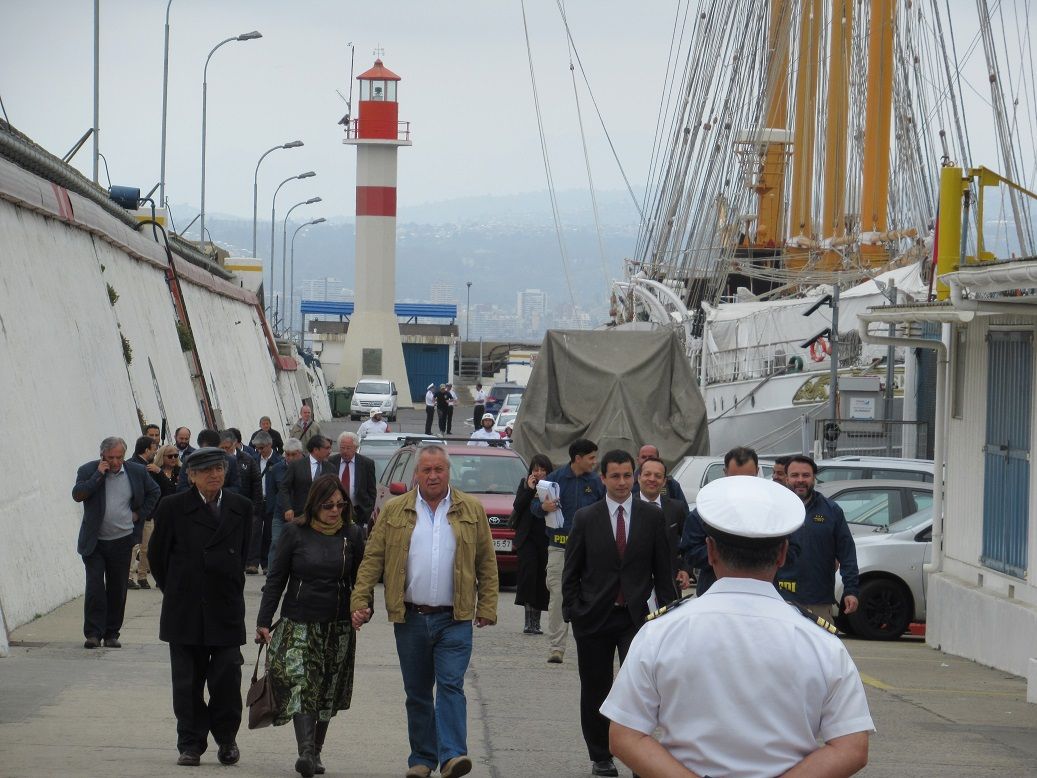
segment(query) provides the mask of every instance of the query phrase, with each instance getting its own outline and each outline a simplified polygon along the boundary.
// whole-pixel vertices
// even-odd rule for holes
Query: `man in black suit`
[[[339,453],[330,457],[329,461],[344,487],[353,506],[353,521],[361,527],[368,527],[375,502],[376,491],[375,465],[373,460],[357,453],[360,441],[359,436],[355,433],[346,431],[340,434],[338,441]]]
[[[284,521],[291,521],[298,514],[302,514],[311,485],[317,476],[329,473],[335,474],[335,468],[327,461],[331,451],[331,440],[321,435],[313,435],[304,443],[309,455],[292,463],[287,467],[278,489],[278,508],[283,514]]]
[[[649,457],[641,461],[638,473],[638,484],[640,488],[637,494],[642,501],[657,505],[663,511],[671,558],[671,571],[681,591],[689,589],[691,577],[678,550],[681,536],[689,513],[684,502],[670,497],[666,492],[667,474],[665,463],[661,459],[654,457]],[[657,603],[660,607],[668,603]]]
[[[635,635],[648,613],[647,602],[653,591],[659,603],[670,603],[676,596],[662,509],[633,497],[635,459],[627,452],[615,449],[602,456],[600,470],[606,493],[605,499],[576,511],[566,547],[562,586],[564,619],[571,623],[577,647],[581,690],[581,726],[592,764],[592,776],[618,776],[608,743],[609,721],[598,712],[613,682],[613,664],[617,650],[622,662]]]
[[[250,542],[253,506],[249,500],[223,487],[228,458],[219,448],[202,448],[189,456],[185,465],[193,488],[163,499],[157,509],[150,549],[152,572],[163,594],[159,637],[170,645],[173,707],[177,722],[178,766],[197,766],[207,746],[210,731],[218,745],[218,760],[223,764],[235,764],[240,756],[235,740],[242,716],[240,646],[245,643],[244,565]],[[203,697],[207,684],[209,700]]]
[[[221,432],[219,446],[234,464],[238,471],[239,485],[239,493],[251,501],[253,506],[253,522],[251,531],[253,535],[258,534],[261,543],[263,535],[263,508],[262,487],[259,462],[243,451],[238,449],[239,437],[234,429],[228,429]],[[250,575],[258,574],[258,559],[254,565],[250,554],[247,560],[245,572]],[[260,525],[257,531],[257,521]]]
[[[161,494],[157,483],[142,465],[124,461],[127,447],[123,438],[109,437],[100,443],[100,458],[86,463],[79,468],[72,492],[73,501],[84,503],[84,513],[78,539],[78,553],[82,556],[86,574],[84,609],[84,648],[91,649],[100,647],[102,639],[107,647],[120,648],[119,636],[123,620],[128,583],[128,572],[134,541],[134,525],[151,516]]]

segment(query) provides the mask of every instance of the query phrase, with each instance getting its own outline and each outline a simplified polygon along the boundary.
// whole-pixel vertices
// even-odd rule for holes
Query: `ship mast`
[[[813,165],[815,143],[819,56],[822,24],[821,0],[802,0],[795,92],[795,108],[792,165],[792,184],[789,233],[792,245],[808,246],[814,243],[812,216],[814,172]],[[807,258],[805,254],[789,254],[786,263],[793,269],[803,268]]]
[[[893,36],[896,0],[871,0],[868,42],[868,63],[863,172],[860,207],[861,263],[873,267],[885,264],[889,258],[881,240],[888,230],[888,190],[890,174],[890,144],[894,75]]]
[[[829,69],[827,100],[825,155],[823,171],[823,191],[822,236],[838,243],[846,234],[846,173],[849,163],[847,156],[849,105],[849,75],[848,71],[852,42],[853,3],[849,0],[832,0]],[[827,250],[821,262],[821,267],[826,270],[839,269],[840,257],[836,251]]]

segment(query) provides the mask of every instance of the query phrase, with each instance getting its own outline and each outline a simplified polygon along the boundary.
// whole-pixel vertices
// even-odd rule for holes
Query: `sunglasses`
[[[318,506],[323,510],[343,510],[350,505],[349,503],[344,501],[339,501],[337,502],[328,502],[322,503]]]
[[[172,459],[178,459],[178,455],[176,454],[168,454],[163,456],[165,457],[163,458]]]

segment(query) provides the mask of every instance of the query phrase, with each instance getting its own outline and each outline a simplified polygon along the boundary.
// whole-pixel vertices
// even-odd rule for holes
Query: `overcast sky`
[[[171,8],[167,196],[172,204],[199,203],[202,70],[208,51],[222,39],[256,29],[263,39],[226,44],[213,56],[208,73],[207,212],[252,217],[252,178],[258,158],[269,147],[299,137],[306,147],[271,153],[260,169],[260,211],[269,213],[271,192],[283,178],[313,168],[317,178],[287,184],[277,198],[280,207],[320,194],[324,200],[312,212],[332,218],[352,214],[356,151],[342,144],[343,132],[337,122],[347,111],[336,90],[349,94],[349,41],[355,45],[357,75],[372,65],[376,46],[384,48],[384,64],[403,78],[399,92],[400,118],[411,122],[414,146],[400,150],[399,191],[401,218],[407,205],[464,196],[538,191],[545,188],[519,1],[362,3],[337,0],[173,0]],[[41,0],[29,4],[0,0],[0,91],[11,123],[56,155],[63,155],[92,123],[93,4],[88,0]],[[676,2],[643,3],[626,0],[570,0],[567,9],[575,38],[616,147],[634,184],[645,180]],[[148,190],[159,180],[164,0],[101,0],[101,150],[108,160],[112,182]],[[563,30],[555,1],[527,0],[527,16],[557,187],[587,187]],[[623,184],[585,94],[582,102],[596,187],[619,190]],[[91,147],[88,142],[73,163],[90,175]]]

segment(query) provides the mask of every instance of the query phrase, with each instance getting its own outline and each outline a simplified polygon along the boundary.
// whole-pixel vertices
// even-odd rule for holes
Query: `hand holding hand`
[[[369,608],[361,608],[354,611],[351,618],[352,625],[355,630],[360,630],[362,626],[370,620],[373,611]]]

